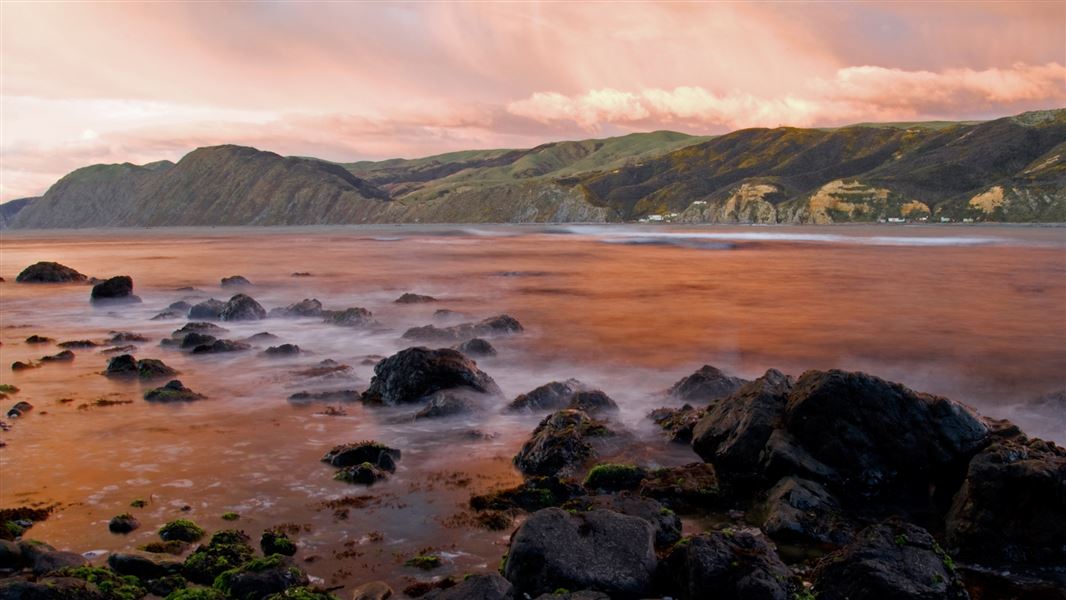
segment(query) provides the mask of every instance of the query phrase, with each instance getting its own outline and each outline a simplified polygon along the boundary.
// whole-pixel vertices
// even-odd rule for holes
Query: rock
[[[167,310],[178,311],[176,312],[186,313],[193,307],[188,301],[181,300],[172,303],[168,305]]]
[[[140,527],[140,522],[131,514],[126,513],[116,516],[111,519],[108,526],[110,532],[115,533],[124,534],[132,532]]]
[[[1017,436],[1003,440],[998,440],[983,450],[971,460],[963,484],[956,494],[946,519],[946,542],[963,557],[984,563],[995,562],[1058,565],[1066,564],[1066,450],[1049,442]]]
[[[250,539],[244,532],[235,530],[221,530],[213,535],[207,544],[202,544],[185,559],[183,567],[183,574],[191,581],[205,585],[211,585],[219,576],[228,571],[236,569],[254,558],[254,550],[250,543]]]
[[[22,371],[40,368],[41,364],[32,362],[14,361],[11,366],[12,371]]]
[[[263,532],[260,541],[260,546],[264,556],[269,556],[274,554],[278,554],[286,556],[292,556],[296,553],[298,549],[296,545],[284,532],[269,530]]]
[[[619,408],[615,401],[600,390],[590,390],[586,391],[578,391],[572,395],[567,408],[583,411],[592,416],[599,416],[604,413],[617,412]]]
[[[822,463],[810,455],[790,434],[783,430],[776,429],[770,436],[760,458],[760,467],[764,476],[770,480],[781,477],[794,475],[813,480],[840,485],[841,477],[836,471]]]
[[[20,578],[12,578],[0,581],[0,600],[111,600],[94,584],[83,579],[72,577],[49,577],[33,582]]]
[[[290,305],[284,308],[275,308],[270,311],[269,315],[272,317],[320,317],[323,313],[322,303],[316,299],[304,299],[299,302]]]
[[[151,320],[166,320],[183,318],[187,315],[188,311],[178,311],[170,309],[161,311],[152,317]]]
[[[14,570],[20,568],[23,562],[23,558],[18,544],[12,541],[4,539],[0,539],[0,569],[10,569]]]
[[[856,598],[888,598],[904,600],[940,600],[968,598],[951,560],[928,532],[917,526],[894,518],[869,527],[859,533],[851,544],[821,560],[812,574],[814,582],[813,591],[819,600],[844,600]]]
[[[365,308],[353,307],[342,311],[325,311],[321,314],[325,315],[324,323],[332,325],[348,327],[364,327],[372,325],[375,323],[371,312]]]
[[[452,348],[468,356],[479,357],[489,357],[498,355],[496,349],[486,340],[479,338],[473,338],[457,345]]]
[[[61,352],[53,355],[48,355],[41,357],[40,362],[72,362],[75,358],[75,354],[69,350],[65,350]]]
[[[426,405],[413,415],[415,420],[431,418],[439,418],[470,414],[478,411],[480,407],[472,397],[476,394],[466,393],[462,390],[450,389],[448,390],[440,390],[428,396]]]
[[[409,329],[403,334],[402,338],[425,341],[457,342],[477,337],[488,337],[506,335],[522,332],[523,328],[517,320],[507,315],[501,315],[473,323],[467,323],[441,328],[431,325]]]
[[[394,301],[395,303],[406,304],[429,303],[438,301],[437,299],[431,296],[411,293],[405,293]]]
[[[206,397],[184,386],[180,380],[172,380],[163,386],[149,391],[144,394],[144,400],[151,402],[169,403],[178,402],[188,402],[205,399]]]
[[[107,562],[112,571],[121,575],[132,576],[141,579],[152,579],[181,574],[183,565],[182,561],[148,553],[115,552],[109,555]]]
[[[288,343],[269,347],[261,353],[263,356],[272,357],[279,357],[294,356],[301,353],[300,347],[294,344]]]
[[[33,405],[25,401],[19,401],[5,414],[9,418],[19,418],[24,416],[33,410]]]
[[[20,553],[24,562],[28,565],[32,566],[36,561],[40,557],[47,553],[56,551],[56,549],[50,545],[40,541],[34,540],[23,540],[18,543]]]
[[[55,262],[39,262],[25,268],[16,278],[16,282],[23,283],[60,283],[81,282],[88,281],[86,276],[71,268]]]
[[[26,344],[50,344],[56,341],[52,338],[51,338],[35,334],[26,338],[25,341]]]
[[[363,441],[361,442],[336,446],[326,453],[321,460],[337,467],[347,467],[367,463],[390,472],[394,472],[396,468],[395,461],[400,460],[402,454],[400,450],[392,448],[375,441]]]
[[[433,590],[421,597],[427,600],[511,600],[513,596],[513,586],[498,573],[492,572],[483,574],[469,575],[461,582],[450,588]]]
[[[122,345],[120,346],[114,346],[104,349],[99,352],[102,354],[127,354],[137,349],[137,347],[133,345]]]
[[[386,583],[382,581],[373,581],[357,586],[353,592],[352,600],[387,600],[394,597],[392,588]]]
[[[85,566],[89,564],[87,560],[81,555],[73,552],[52,550],[43,552],[34,559],[32,565],[33,574],[39,577],[62,569]]]
[[[224,305],[219,313],[219,319],[223,321],[237,321],[258,320],[266,318],[267,315],[265,309],[251,297],[244,294],[236,294]]]
[[[612,435],[602,422],[596,421],[583,412],[577,410],[565,409],[553,413],[541,421],[530,438],[523,446],[513,460],[516,467],[525,475],[551,476],[575,471],[595,456],[596,452],[591,443],[592,439]]]
[[[194,332],[187,333],[180,341],[179,347],[182,349],[194,349],[199,346],[213,344],[217,339],[216,337],[208,334],[192,331]]]
[[[280,339],[279,337],[269,332],[259,332],[241,340],[241,341],[252,344],[261,343],[271,343]]]
[[[492,378],[477,368],[476,363],[455,350],[447,349],[432,350],[424,347],[413,347],[401,351],[379,362],[374,369],[375,374],[362,398],[365,403],[393,405],[418,402],[437,391],[456,388],[468,388],[481,393],[497,394],[499,390]]]
[[[178,372],[156,359],[144,359],[138,360],[129,354],[123,354],[109,359],[104,375],[110,377],[138,377],[142,379],[150,379],[174,376]]]
[[[227,287],[250,286],[251,282],[243,276],[237,275],[221,278],[220,283],[221,287],[225,288]]]
[[[699,409],[685,403],[681,408],[671,408],[665,407],[654,410],[647,416],[665,431],[672,442],[687,444],[691,443],[695,426],[705,413],[705,409]]]
[[[167,523],[159,529],[159,536],[165,541],[171,541],[173,540],[192,543],[201,539],[205,533],[203,529],[190,520],[184,519],[177,519]]]
[[[177,338],[182,338],[191,333],[195,333],[217,337],[229,331],[228,329],[208,322],[201,322],[195,321],[189,323],[171,333],[172,337]]]
[[[522,410],[538,411],[547,410],[556,410],[567,408],[573,395],[577,392],[585,389],[585,385],[575,379],[569,379],[563,382],[553,381],[538,387],[528,393],[519,395],[508,405],[508,409],[513,411]]]
[[[310,277],[313,275],[309,272],[295,272],[291,273],[290,277],[299,278],[306,277]]]
[[[288,401],[295,404],[305,404],[313,402],[354,402],[359,400],[361,395],[358,390],[348,389],[314,392],[303,391],[292,394],[288,397]]]
[[[763,509],[766,516],[761,527],[771,538],[782,543],[836,548],[845,545],[853,536],[854,532],[847,520],[842,517],[842,509],[838,501],[818,483],[795,477],[786,477],[779,481],[767,494]]]
[[[676,382],[667,392],[671,396],[689,402],[700,402],[704,404],[727,397],[737,391],[747,381],[736,377],[730,376],[715,367],[709,365],[705,365],[694,373]]]
[[[1018,568],[1005,569],[1001,567],[986,567],[979,565],[968,564],[957,567],[970,596],[975,600],[1007,599],[1016,600],[1066,600],[1066,570],[1054,567],[1040,568]]]
[[[645,520],[605,510],[596,510],[572,515],[558,508],[549,508],[534,513],[513,535],[503,575],[515,586],[516,596],[523,594],[533,596],[561,589],[595,589],[614,596],[638,598],[650,593],[657,564],[654,548],[654,528]]]
[[[215,582],[214,587],[236,600],[256,600],[263,599],[273,594],[279,594],[292,587],[307,585],[309,581],[305,573],[293,565],[291,558],[275,555],[269,557],[255,559],[236,569],[224,572]]]
[[[745,477],[753,476],[765,445],[784,412],[792,385],[790,378],[775,369],[770,369],[762,377],[745,384],[732,395],[717,401],[708,408],[693,430],[692,447],[706,462],[713,462],[718,469]]]
[[[127,276],[115,276],[93,286],[91,293],[91,303],[96,304],[123,303],[140,303],[141,299],[133,294],[133,282],[131,277]]]
[[[636,496],[626,492],[616,494],[578,497],[565,503],[562,507],[569,510],[587,511],[597,509],[603,509],[643,519],[652,525],[655,531],[654,544],[659,549],[667,548],[681,539],[682,523],[678,515],[655,500]]]
[[[800,589],[798,581],[778,556],[774,547],[757,529],[742,528],[695,535],[676,544],[666,560],[664,569],[671,586],[682,600],[695,600],[711,597],[724,600],[792,600],[794,592]],[[877,598],[877,596],[855,596],[855,598]]]
[[[682,466],[656,469],[647,475],[639,487],[639,495],[656,499],[674,510],[686,511],[696,508],[706,508],[713,505],[718,501],[720,494],[718,477],[713,465],[705,463],[692,463]]]
[[[117,344],[131,342],[147,342],[148,338],[140,334],[126,331],[109,331],[110,339],[107,341],[112,344]]]
[[[93,348],[101,345],[91,340],[72,340],[62,342],[56,345],[63,348],[75,348],[82,349]]]
[[[192,351],[192,354],[212,354],[234,352],[245,351],[251,349],[251,345],[243,342],[224,339],[217,339],[213,343],[196,346]]]
[[[361,464],[345,467],[339,470],[334,476],[335,480],[354,484],[371,485],[388,477],[388,471],[387,471],[369,463],[361,463]]]
[[[573,499],[584,496],[585,490],[572,480],[555,477],[531,477],[522,483],[514,487],[481,495],[475,495],[470,498],[470,506],[475,510],[489,510],[508,511],[517,509],[532,512],[546,508],[560,506]]]
[[[799,378],[789,396],[785,417],[785,428],[814,458],[834,469],[845,478],[845,488],[860,494],[880,493],[903,487],[924,492],[946,472],[960,471],[969,459],[983,445],[988,434],[988,427],[971,409],[945,398],[915,392],[903,386],[870,375],[833,370],[828,372],[808,371]]]
[[[591,590],[583,590],[576,592],[566,592],[560,591],[555,593],[539,595],[535,600],[612,600],[609,595],[599,592]]]
[[[188,319],[219,320],[221,317],[221,312],[227,304],[219,300],[212,298],[201,302],[191,307],[188,312]]]

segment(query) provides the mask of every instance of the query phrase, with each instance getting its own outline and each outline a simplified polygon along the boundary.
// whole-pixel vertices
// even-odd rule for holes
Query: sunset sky
[[[501,3],[427,4],[375,3],[4,3],[2,10],[2,134],[2,200],[41,194],[65,172],[92,163],[177,159],[194,147],[224,143],[245,144],[272,151],[346,161],[400,156],[411,157],[469,148],[526,147],[547,141],[666,129],[705,134],[756,126],[831,126],[864,121],[992,118],[1034,109],[1066,106],[1066,2],[781,4]]]

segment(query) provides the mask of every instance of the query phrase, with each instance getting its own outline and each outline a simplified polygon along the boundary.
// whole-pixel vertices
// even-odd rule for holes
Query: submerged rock
[[[192,350],[192,354],[213,354],[235,352],[250,350],[252,345],[242,342],[224,339],[217,339],[209,344],[204,344],[197,346]]]
[[[131,277],[127,276],[115,276],[93,286],[90,299],[93,304],[118,303],[140,303],[141,299],[137,296],[133,294],[133,282]]]
[[[509,511],[517,509],[532,512],[546,508],[560,506],[571,500],[585,495],[585,490],[573,480],[550,477],[531,477],[517,486],[481,495],[475,495],[470,498],[470,506],[475,510],[486,510]]]
[[[323,313],[323,308],[321,302],[316,299],[304,299],[299,302],[295,303],[283,308],[275,308],[270,311],[269,316],[274,317],[320,317]]]
[[[248,286],[252,285],[250,281],[241,275],[235,275],[221,278],[220,286],[224,288],[229,287]]]
[[[28,336],[25,340],[25,344],[50,344],[56,341],[52,338],[51,338],[35,334]]]
[[[422,401],[435,392],[455,388],[468,388],[477,392],[495,394],[499,391],[493,379],[479,369],[476,363],[455,350],[447,349],[432,350],[424,347],[413,347],[401,351],[379,362],[374,369],[375,374],[362,398],[365,403],[395,405]]]
[[[294,344],[287,343],[276,346],[269,347],[261,353],[263,356],[272,357],[279,357],[294,356],[300,354],[301,350],[299,346]]]
[[[267,314],[264,308],[252,298],[244,294],[236,294],[227,301],[219,312],[219,319],[223,321],[239,321],[258,320],[266,318]]]
[[[590,442],[594,439],[613,435],[602,422],[593,419],[580,410],[563,409],[550,415],[540,422],[530,438],[522,447],[512,461],[524,475],[551,476],[575,471],[596,455],[596,451]]]
[[[305,404],[315,402],[355,402],[359,400],[361,395],[358,390],[350,389],[343,389],[341,390],[332,390],[313,392],[303,391],[292,394],[288,397],[288,401],[295,404]]]
[[[678,381],[668,390],[668,394],[683,401],[707,403],[724,398],[734,393],[747,381],[736,377],[730,376],[719,369],[710,365],[705,365],[694,373]]]
[[[101,344],[90,340],[73,340],[62,342],[56,345],[62,348],[73,348],[84,349],[97,347]]]
[[[594,510],[573,515],[559,508],[549,508],[536,512],[513,534],[504,572],[505,577],[514,585],[516,593],[533,596],[561,589],[595,589],[615,596],[641,598],[650,594],[658,561],[654,549],[654,528],[645,520],[605,510]]]
[[[178,372],[169,367],[159,360],[155,359],[144,359],[138,360],[129,354],[123,354],[109,359],[104,375],[110,377],[137,377],[143,379],[150,379],[174,376]]]
[[[184,335],[178,344],[181,349],[190,349],[190,350],[202,345],[209,345],[215,342],[218,339],[214,336],[207,334],[193,331]]]
[[[210,297],[210,299],[200,302],[190,308],[188,314],[188,319],[219,320],[221,317],[221,313],[227,303]]]
[[[388,472],[376,466],[369,463],[361,463],[361,464],[345,467],[341,469],[334,475],[334,479],[336,480],[354,484],[371,485],[388,477]]]
[[[24,283],[60,283],[85,282],[88,278],[74,269],[58,263],[42,261],[29,266],[19,273],[15,282]]]
[[[131,342],[147,342],[148,338],[143,335],[132,332],[124,331],[109,331],[110,339],[107,341],[112,344],[117,344]]]
[[[11,366],[12,371],[21,371],[33,369],[38,368],[41,366],[39,363],[18,361],[14,361]]]
[[[109,530],[114,533],[124,534],[132,532],[140,527],[140,522],[130,512],[115,516],[111,519],[108,526]]]
[[[955,570],[954,564],[929,533],[920,527],[894,519],[868,527],[859,533],[851,544],[823,559],[813,572],[814,586],[813,591],[819,600],[846,600],[856,598],[890,598],[904,600],[961,600],[969,598]]]
[[[586,389],[585,385],[575,379],[569,379],[563,382],[553,381],[538,387],[527,393],[519,395],[508,405],[508,409],[513,411],[522,410],[540,411],[545,410],[556,410],[567,408],[573,395],[579,391]]]
[[[462,353],[468,356],[479,357],[489,357],[498,355],[496,349],[486,340],[479,338],[474,338],[452,347]]]
[[[457,342],[477,337],[487,337],[507,335],[522,332],[523,328],[517,320],[508,315],[500,315],[474,323],[467,323],[441,328],[434,325],[428,325],[409,329],[403,334],[402,338],[422,341]]]
[[[375,324],[372,313],[367,309],[359,307],[353,307],[340,311],[325,311],[322,313],[325,318],[324,323],[337,326],[350,327],[365,327]]]
[[[375,441],[363,441],[356,443],[340,445],[333,448],[323,456],[322,461],[337,467],[345,467],[367,463],[390,472],[394,472],[396,468],[395,461],[401,459],[401,451]]]
[[[567,408],[581,410],[592,416],[599,416],[605,413],[617,412],[619,409],[618,404],[605,393],[599,390],[584,390],[576,392],[572,395]]]
[[[24,416],[33,410],[33,405],[25,401],[19,401],[9,409],[6,415],[9,418],[19,418]]]
[[[666,559],[664,568],[672,590],[685,600],[696,600],[706,598],[711,590],[715,599],[730,600],[762,599],[767,600],[792,600],[794,593],[800,589],[798,581],[778,556],[774,547],[757,529],[743,528],[705,533],[686,538],[677,544]],[[854,598],[873,598],[877,596],[854,596]]]
[[[145,393],[144,399],[151,402],[159,402],[163,403],[178,402],[189,402],[207,398],[201,394],[197,393],[186,387],[178,380],[172,380],[163,386],[149,391]]]
[[[481,407],[473,397],[478,394],[461,389],[451,389],[447,390],[440,390],[427,397],[426,405],[412,416],[415,420],[431,418],[439,418],[470,414],[478,411]]]
[[[393,302],[400,304],[407,304],[428,303],[435,302],[438,300],[432,296],[410,293],[405,293],[398,298]]]
[[[72,362],[75,358],[75,354],[69,350],[65,350],[61,352],[53,355],[48,355],[41,357],[40,362]]]
[[[182,327],[172,332],[172,337],[178,338],[182,338],[190,333],[196,333],[214,336],[216,337],[229,331],[228,329],[208,322],[200,322],[194,321],[188,323]]]

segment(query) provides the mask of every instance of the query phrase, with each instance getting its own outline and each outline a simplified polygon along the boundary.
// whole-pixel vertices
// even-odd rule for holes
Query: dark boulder
[[[212,298],[201,302],[191,307],[188,312],[188,319],[213,320],[219,320],[221,317],[221,311],[225,308],[226,303],[216,299]]]
[[[83,579],[74,577],[53,577],[43,578],[33,581],[18,577],[0,580],[0,600],[111,600],[111,598],[103,593],[98,586]]]
[[[583,411],[592,416],[600,416],[606,413],[618,412],[619,408],[616,402],[605,393],[599,390],[583,390],[577,392],[572,395],[567,408],[579,410]]]
[[[33,405],[25,401],[19,401],[5,414],[9,418],[19,418],[24,416],[33,410]]]
[[[132,532],[140,527],[140,522],[131,514],[125,513],[114,517],[109,521],[108,528],[113,533],[124,534]]]
[[[320,317],[323,313],[322,303],[316,299],[304,299],[299,302],[295,303],[283,308],[275,308],[270,311],[269,315],[272,317]]]
[[[470,414],[476,412],[481,408],[475,397],[480,394],[461,389],[448,389],[435,392],[427,397],[426,405],[413,415],[415,420],[456,416]]]
[[[489,357],[497,355],[497,351],[488,341],[481,338],[473,338],[457,345],[452,348],[468,356],[479,357]]]
[[[32,568],[34,575],[39,577],[51,573],[65,569],[85,566],[89,564],[88,560],[80,554],[66,551],[50,550],[40,554],[32,561]]]
[[[123,354],[109,359],[104,374],[109,377],[125,377],[149,379],[174,376],[178,372],[156,359],[144,359],[138,360],[129,354]]]
[[[715,505],[721,497],[719,480],[714,466],[706,463],[692,463],[681,466],[659,468],[649,473],[642,482],[638,490],[640,495],[656,499],[673,510],[686,511],[697,509],[705,509]]]
[[[712,462],[721,470],[746,476],[755,472],[763,449],[775,427],[779,424],[787,403],[787,396],[792,387],[791,379],[777,370],[770,369],[761,377],[744,385],[733,394],[712,404],[693,429],[692,447],[705,461]]]
[[[511,600],[513,596],[513,585],[496,572],[483,574],[469,575],[456,585],[445,589],[435,589],[421,597],[427,600]]]
[[[91,303],[96,304],[127,303],[140,303],[141,299],[137,296],[133,294],[133,282],[131,277],[127,276],[116,276],[94,285],[91,291]]]
[[[969,597],[955,571],[954,564],[929,533],[920,527],[894,519],[862,529],[850,544],[820,561],[813,573],[814,593],[819,600],[845,600],[859,598],[880,598],[906,600],[963,600]]]
[[[436,302],[438,300],[432,296],[410,293],[404,293],[393,302],[400,304],[415,304]]]
[[[371,311],[360,307],[352,307],[341,311],[325,311],[322,313],[325,318],[324,323],[337,326],[350,327],[367,327],[375,324]]]
[[[442,328],[432,325],[407,329],[402,338],[422,341],[457,342],[477,337],[489,337],[515,334],[523,331],[521,324],[515,319],[508,315],[501,315],[473,323],[466,323]]]
[[[300,569],[294,566],[291,558],[274,555],[269,557],[253,560],[236,569],[225,572],[216,579],[214,587],[225,593],[227,597],[236,600],[262,600],[274,594],[280,594],[289,588],[307,585],[309,581],[306,574]]]
[[[424,347],[413,347],[401,351],[379,362],[374,369],[374,375],[367,390],[363,394],[363,401],[370,404],[383,404],[392,405],[418,402],[437,391],[455,388],[468,388],[477,392],[494,394],[498,393],[498,388],[492,378],[480,370],[474,362],[455,350],[447,349],[432,350]]]
[[[13,541],[0,538],[0,569],[9,569],[14,570],[20,568],[23,563],[23,558],[19,545]]]
[[[258,320],[266,318],[267,314],[264,308],[252,298],[244,294],[236,294],[227,301],[219,313],[219,319],[223,321],[239,321]]]
[[[228,329],[208,322],[203,322],[193,321],[174,331],[171,335],[175,338],[182,338],[190,333],[196,333],[210,335],[216,337],[229,331]]]
[[[571,473],[579,469],[588,461],[596,456],[597,451],[591,442],[613,434],[602,422],[593,419],[583,412],[576,410],[565,409],[556,412],[543,419],[533,432],[530,439],[525,443],[513,460],[516,467],[525,475],[548,476]]]
[[[42,367],[40,363],[18,361],[14,361],[11,366],[12,371],[23,371]]]
[[[269,347],[261,353],[263,356],[272,357],[283,357],[294,356],[300,354],[301,350],[299,346],[294,344],[287,343],[276,346]]]
[[[56,341],[52,338],[35,334],[28,336],[25,340],[25,344],[50,344]]]
[[[736,377],[730,376],[715,367],[709,365],[705,365],[694,373],[676,382],[668,391],[668,395],[687,402],[699,402],[704,404],[727,397],[737,391],[747,381]]]
[[[664,571],[672,589],[682,600],[701,600],[707,598],[726,600],[791,600],[800,587],[797,579],[778,556],[774,547],[758,529],[742,528],[700,534],[684,539],[677,544],[666,559]]]
[[[640,497],[626,492],[615,494],[578,497],[563,504],[562,508],[568,510],[587,511],[597,509],[603,509],[643,519],[652,525],[654,529],[655,547],[659,549],[667,548],[681,539],[682,523],[677,514],[653,499]]]
[[[585,487],[591,491],[599,491],[614,492],[624,490],[636,490],[648,475],[648,471],[642,467],[630,464],[620,463],[601,463],[590,469],[583,483]]]
[[[688,403],[679,408],[671,408],[665,407],[654,410],[647,416],[665,431],[670,441],[685,444],[691,443],[695,426],[705,413],[704,409],[696,408]]]
[[[553,381],[538,387],[527,393],[517,396],[508,406],[508,410],[528,410],[532,411],[555,410],[567,408],[573,395],[577,392],[586,389],[583,383],[575,379],[568,379],[562,382]]]
[[[771,538],[781,543],[835,548],[846,544],[854,534],[851,524],[844,518],[840,503],[822,486],[815,482],[795,477],[785,477],[769,490],[762,511],[765,516],[761,527]]]
[[[41,357],[40,361],[43,363],[52,362],[72,362],[75,358],[75,353],[69,350],[65,350],[53,355],[48,355]]]
[[[375,441],[363,441],[361,442],[336,446],[326,453],[321,460],[337,467],[345,467],[367,463],[390,472],[394,472],[396,468],[395,462],[401,458],[401,451]]]
[[[70,348],[85,349],[98,347],[100,344],[90,340],[73,340],[62,342],[56,345],[62,348]]]
[[[514,585],[516,594],[540,595],[563,588],[575,590],[594,589],[619,598],[642,598],[650,594],[658,562],[654,548],[654,528],[646,520],[606,510],[594,510],[573,515],[557,507],[536,512],[513,534],[504,572],[505,577]]]
[[[186,387],[178,380],[172,380],[161,387],[150,390],[144,394],[144,400],[151,402],[167,403],[180,402],[188,402],[205,399],[204,395],[197,393]]]
[[[149,553],[115,552],[108,556],[107,565],[117,574],[136,577],[140,579],[152,579],[181,574],[183,564],[180,560]]]
[[[956,494],[946,520],[947,543],[965,558],[983,562],[999,562],[1060,565],[1066,564],[1066,450],[1050,442],[1018,436],[1013,438],[997,441],[983,450],[971,460],[962,486]]]
[[[86,276],[71,268],[55,262],[39,262],[27,267],[17,275],[16,282],[23,283],[58,283],[81,282],[88,281]]]
[[[984,422],[969,408],[946,398],[915,392],[903,386],[866,374],[833,370],[805,372],[797,381],[789,396],[785,418],[786,429],[814,458],[834,469],[845,478],[847,489],[860,493],[878,493],[902,486],[912,489],[926,489],[946,473],[962,470],[969,459],[984,444],[989,431]]]
[[[221,287],[225,288],[230,287],[250,286],[252,282],[240,275],[235,275],[221,278],[220,283]]]
[[[209,344],[204,344],[197,346],[192,350],[192,354],[211,354],[237,352],[251,350],[251,345],[244,342],[222,339],[218,339]]]
[[[187,333],[180,341],[179,347],[183,349],[193,349],[202,345],[209,345],[215,342],[218,339],[210,334],[194,332]]]

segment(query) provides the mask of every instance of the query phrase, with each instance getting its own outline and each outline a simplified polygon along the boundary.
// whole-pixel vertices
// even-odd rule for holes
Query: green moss
[[[906,535],[902,534],[895,535],[894,541],[896,545],[901,547],[906,545],[909,541],[909,539]]]
[[[501,575],[505,573],[508,561],[509,553],[505,553],[501,558],[498,566],[498,570]]]
[[[110,600],[138,600],[148,593],[140,584],[136,577],[128,576],[120,576],[109,569],[97,567],[83,566],[84,567],[68,568],[63,569],[58,573],[62,576],[71,577],[85,580],[97,586],[106,598]]]
[[[275,568],[282,565],[285,557],[276,554],[266,557],[254,558],[237,567],[229,569],[223,572],[216,577],[213,583],[214,588],[224,593],[229,594],[233,578],[240,573],[253,572],[260,572]]]
[[[139,498],[134,500],[129,505],[134,508],[143,508],[147,506],[147,502],[143,499]]]
[[[283,592],[268,596],[265,600],[339,600],[338,597],[330,593],[303,586],[288,588]]]
[[[235,521],[239,519],[240,515],[235,512],[226,512],[221,515],[221,518],[226,521]]]
[[[589,489],[603,489],[612,490],[635,489],[646,476],[646,472],[643,468],[629,464],[603,463],[592,468],[584,481],[584,486]]]
[[[808,589],[804,589],[797,592],[793,595],[793,600],[816,600],[816,594],[812,591]]]
[[[25,532],[25,528],[12,521],[5,521],[0,528],[0,539],[13,540],[18,538]]]
[[[0,393],[11,394],[17,393],[20,391],[18,387],[8,384],[0,384]]]
[[[222,530],[214,534],[209,543],[200,547],[187,558],[184,565],[186,576],[192,581],[206,585],[214,582],[219,575],[226,571],[240,567],[254,558],[254,550],[250,545],[248,536],[238,530]]]
[[[425,570],[430,570],[440,567],[442,563],[441,560],[438,556],[428,554],[426,555],[420,554],[408,559],[404,565]]]
[[[160,536],[164,541],[176,540],[188,542],[194,542],[199,540],[205,535],[205,531],[200,527],[190,520],[184,519],[177,519],[167,523],[158,531]]]
[[[569,589],[560,587],[553,591],[553,594],[558,595],[562,595],[571,593]]]
[[[188,588],[175,591],[168,595],[165,600],[225,600],[225,596],[217,590],[210,588]]]
[[[185,552],[188,547],[188,543],[176,540],[161,542],[151,542],[140,547],[140,549],[150,553],[163,553],[175,555],[179,555]]]
[[[260,547],[265,555],[279,554],[287,556],[293,556],[297,551],[297,545],[283,532],[275,530],[264,531],[260,540]]]

